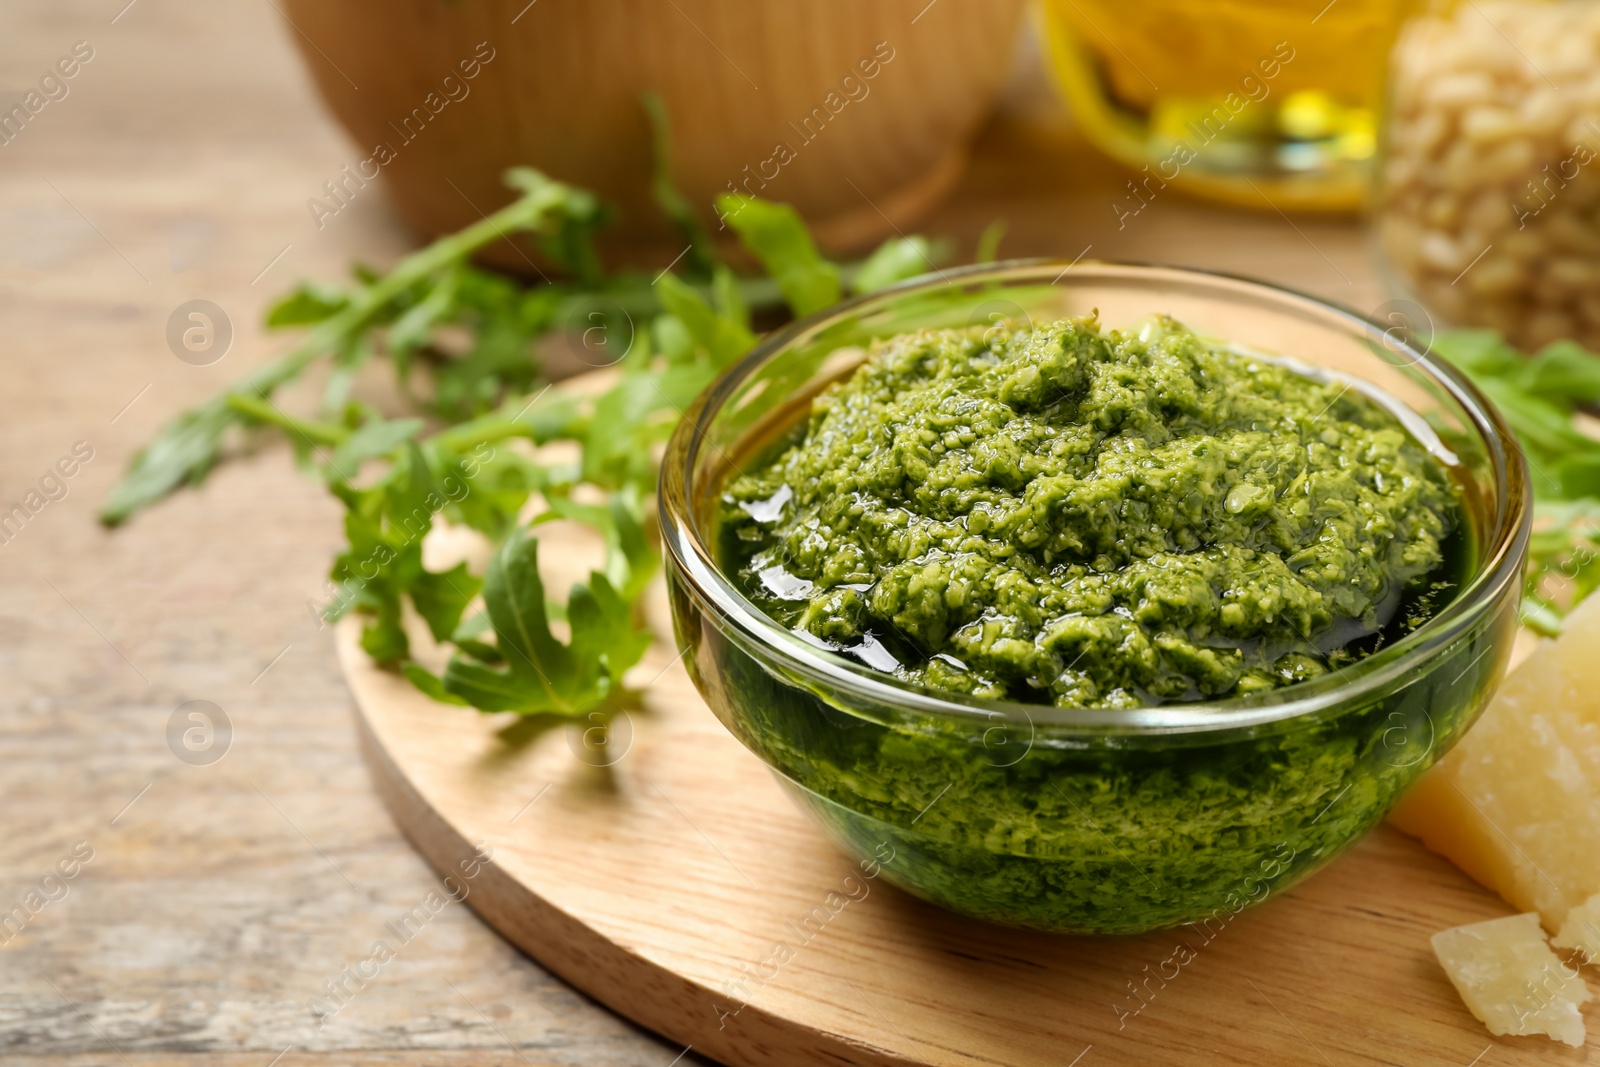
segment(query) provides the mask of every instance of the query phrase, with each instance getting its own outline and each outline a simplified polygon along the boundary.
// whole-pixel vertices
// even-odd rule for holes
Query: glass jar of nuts
[[[1491,327],[1529,351],[1566,337],[1600,349],[1600,1],[1469,0],[1434,6],[1402,27],[1391,58],[1390,101],[1376,201],[1376,229],[1384,259],[1400,285],[1448,325]]]

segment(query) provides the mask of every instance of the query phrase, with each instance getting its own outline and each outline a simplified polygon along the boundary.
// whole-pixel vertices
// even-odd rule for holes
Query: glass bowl
[[[1400,794],[1471,726],[1501,673],[1513,638],[1530,520],[1526,466],[1506,426],[1480,394],[1447,364],[1348,310],[1263,283],[1188,270],[1144,265],[1023,261],[950,271],[838,305],[771,336],[699,397],[669,442],[661,476],[660,513],[676,636],[698,688],[719,719],[780,778],[846,850],[905,890],[958,913],[1007,924],[1078,933],[1130,933],[1194,922],[1210,929],[1303,878],[1379,822]],[[1418,435],[1435,435],[1466,502],[1469,568],[1463,591],[1424,626],[1365,659],[1311,681],[1241,698],[1123,710],[1060,708],[934,694],[807,644],[762,613],[720,571],[712,550],[714,506],[734,458],[806,409],[805,399],[856,366],[870,340],[918,328],[1050,321],[1095,310],[1113,328],[1153,312],[1167,313],[1204,336],[1261,354],[1276,354],[1377,387],[1405,404]]]

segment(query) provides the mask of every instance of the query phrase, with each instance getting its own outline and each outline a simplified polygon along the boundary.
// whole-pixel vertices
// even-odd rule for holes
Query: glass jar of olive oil
[[[1154,180],[1246,206],[1307,210],[1348,210],[1360,207],[1368,190],[1389,49],[1398,28],[1418,0],[1070,0],[1042,0],[1044,28],[1054,74],[1087,137],[1108,154],[1147,174],[1145,188]]]

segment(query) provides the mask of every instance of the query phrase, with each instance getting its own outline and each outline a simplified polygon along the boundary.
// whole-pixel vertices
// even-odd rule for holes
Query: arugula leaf
[[[575,470],[565,472],[541,465],[511,449],[497,449],[483,439],[470,448],[459,452],[437,437],[427,442],[440,472],[440,481],[450,499],[444,510],[450,520],[482,534],[492,542],[498,542],[517,523],[520,514],[532,495],[549,492],[557,486],[570,484],[576,476]]]
[[[230,427],[250,425],[250,418],[228,404],[229,397],[264,399],[319,360],[354,350],[367,329],[389,312],[393,301],[492,242],[511,234],[535,231],[565,212],[580,217],[594,198],[525,168],[507,175],[525,192],[521,198],[491,215],[404,258],[389,274],[379,276],[351,295],[345,304],[315,323],[305,339],[289,353],[256,371],[223,395],[178,417],[149,445],[136,454],[123,480],[114,488],[100,515],[103,524],[114,526],[183,485],[200,484],[218,461],[223,438]],[[294,313],[310,313],[302,303]]]
[[[1002,218],[991,222],[981,233],[977,241],[974,258],[974,263],[991,263],[997,261],[999,246],[1008,229],[1008,225]]]
[[[1531,395],[1559,404],[1570,410],[1576,404],[1591,404],[1600,399],[1600,359],[1572,341],[1560,341],[1545,347],[1526,363],[1516,378],[1517,384]]]
[[[1529,466],[1535,509],[1521,617],[1525,625],[1549,636],[1559,632],[1563,612],[1600,587],[1600,442],[1577,425],[1578,406],[1600,400],[1600,359],[1571,341],[1556,342],[1530,357],[1523,356],[1491,330],[1459,330],[1440,333],[1432,348],[1463,370],[1497,407],[1511,428]]]
[[[775,281],[794,314],[803,317],[837,302],[842,295],[839,269],[821,256],[803,222],[793,207],[738,194],[721,194],[716,200],[719,217],[737,233],[745,247],[752,252]]]
[[[642,494],[636,486],[631,485],[611,494],[605,505],[582,504],[564,496],[547,497],[550,508],[548,516],[582,522],[600,534],[606,544],[605,577],[624,597],[631,600],[641,595],[660,565],[660,559],[646,529],[646,517]]]
[[[741,321],[718,312],[695,290],[671,274],[666,274],[658,281],[663,307],[682,322],[690,338],[709,353],[712,361],[719,368],[727,366],[755,345],[756,337]]]
[[[277,329],[320,322],[343,310],[349,303],[349,295],[336,287],[303,281],[271,307],[265,318],[265,324],[268,328]]]
[[[751,322],[749,306],[744,294],[740,289],[738,277],[726,266],[718,264],[714,269],[712,281],[712,292],[713,302],[720,315],[748,331]]]
[[[649,91],[642,95],[642,103],[651,127],[653,150],[653,162],[651,187],[654,200],[688,243],[688,266],[692,272],[701,275],[710,274],[720,263],[711,239],[686,197],[677,188],[672,177],[671,127],[665,106],[657,92]]]
[[[470,574],[464,562],[447,571],[439,572],[421,571],[408,586],[408,592],[417,611],[427,624],[434,639],[442,642],[450,639],[460,625],[465,610],[481,589],[481,580]]]
[[[533,234],[540,251],[564,269],[576,275],[583,284],[591,286],[598,283],[602,272],[598,255],[594,246],[594,236],[610,219],[610,209],[588,190],[562,185],[559,212],[545,212],[529,220],[523,228]],[[553,181],[532,167],[512,167],[505,172],[505,184],[529,197],[543,195]],[[505,235],[517,232],[506,228]]]
[[[635,486],[630,485],[610,497],[610,524],[605,533],[608,549],[607,576],[626,598],[632,600],[642,595],[660,565],[660,557],[652,540],[648,525],[644,494]]]
[[[402,624],[402,600],[408,598],[437,640],[447,640],[459,626],[464,609],[478,593],[480,582],[461,565],[444,572],[430,572],[423,566],[422,545],[438,513],[449,504],[448,487],[440,482],[419,443],[408,440],[386,475],[368,488],[355,488],[345,481],[335,479],[329,487],[345,504],[346,549],[336,557],[330,575],[342,593],[332,618],[353,607],[371,616],[362,634],[362,645],[378,663],[396,663],[409,655],[409,642]]]
[[[886,288],[899,282],[936,269],[931,242],[920,236],[890,238],[878,247],[861,265],[852,278],[852,290],[857,293],[869,293]]]
[[[631,603],[618,594],[603,574],[591,574],[589,582],[575,584],[569,594],[566,613],[572,638],[563,645],[550,630],[543,582],[538,572],[538,541],[521,528],[513,532],[494,556],[482,585],[485,611],[496,642],[492,659],[462,648],[452,658],[441,678],[435,679],[417,664],[407,664],[406,675],[426,691],[440,693],[485,711],[509,711],[577,716],[619,692],[622,675],[642,656],[650,641],[650,633],[634,624]]]
[[[101,521],[108,526],[119,525],[138,510],[186,485],[193,486],[202,483],[218,461],[223,436],[230,428],[244,422],[221,397],[183,413],[166,426],[158,437],[135,454],[128,471],[112,491],[101,513]]]
[[[1433,340],[1431,348],[1477,381],[1493,379],[1514,375],[1522,365],[1524,357],[1504,341],[1496,331],[1484,329],[1463,329],[1441,332]]]
[[[403,675],[420,691],[435,701],[444,704],[465,707],[469,705],[467,700],[446,688],[441,679],[414,660],[407,660],[400,665]]]
[[[1533,489],[1536,498],[1543,500],[1575,499],[1591,495],[1580,471],[1600,461],[1600,441],[1578,429],[1574,416],[1579,404],[1600,396],[1600,360],[1569,341],[1549,346],[1533,357],[1524,357],[1491,330],[1445,331],[1435,338],[1433,349],[1464,371],[1498,408],[1514,432],[1534,474]]]
[[[462,264],[453,262],[441,270],[438,278],[422,299],[414,303],[395,319],[390,327],[387,340],[392,353],[407,354],[418,348],[428,340],[431,330],[436,324],[446,320],[458,306],[458,296],[464,271]]]
[[[388,420],[377,417],[368,421],[338,444],[330,458],[329,464],[335,471],[358,472],[363,461],[389,454],[401,445],[413,439],[424,426],[423,420],[415,418]]]

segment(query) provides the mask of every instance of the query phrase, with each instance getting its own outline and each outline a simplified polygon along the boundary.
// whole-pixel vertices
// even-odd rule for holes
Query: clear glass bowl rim
[[[984,727],[1027,724],[1053,735],[1178,734],[1249,727],[1307,718],[1403,687],[1433,655],[1467,632],[1521,578],[1531,526],[1531,501],[1526,462],[1508,426],[1483,394],[1449,363],[1386,332],[1387,327],[1343,305],[1260,280],[1224,272],[1130,261],[1032,258],[952,268],[838,303],[775,331],[720,376],[692,404],[672,434],[663,461],[657,502],[664,545],[694,594],[765,657],[822,688],[868,704]],[[1216,286],[1219,298],[1240,287],[1326,316],[1343,326],[1402,348],[1410,362],[1459,405],[1479,438],[1495,474],[1494,512],[1480,567],[1471,584],[1441,612],[1401,640],[1371,656],[1314,680],[1249,696],[1209,702],[1173,703],[1129,710],[1066,708],[934,693],[822,651],[796,637],[758,609],[719,571],[693,510],[693,471],[706,427],[746,379],[801,338],[868,307],[913,294],[989,282],[1043,282],[1054,285],[1070,273],[1109,281],[1167,276],[1196,287]]]

